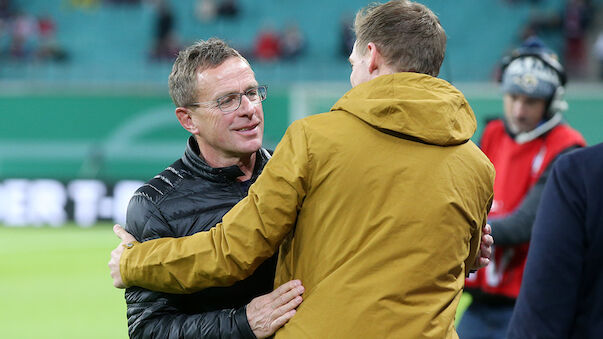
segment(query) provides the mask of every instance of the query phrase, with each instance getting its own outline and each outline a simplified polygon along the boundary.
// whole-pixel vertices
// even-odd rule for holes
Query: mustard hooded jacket
[[[397,73],[382,76],[357,86],[344,95],[329,112],[301,119],[291,125],[259,178],[249,191],[249,195],[224,216],[223,223],[209,231],[184,238],[149,241],[126,250],[120,260],[123,283],[173,293],[187,293],[218,285],[228,285],[249,275],[264,260],[280,249],[274,286],[299,278],[305,287],[304,300],[291,320],[275,334],[280,338],[455,338],[454,317],[468,269],[478,255],[481,232],[492,200],[494,168],[486,157],[470,139],[476,128],[475,116],[463,95],[444,80],[416,73]]]

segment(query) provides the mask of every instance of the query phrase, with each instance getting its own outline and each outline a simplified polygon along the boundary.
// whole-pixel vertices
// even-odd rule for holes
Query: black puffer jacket
[[[254,182],[269,158],[269,154],[263,149],[257,152],[253,176],[248,182],[241,183],[235,179],[243,174],[238,167],[214,168],[209,166],[198,156],[199,152],[195,139],[190,137],[184,156],[137,190],[128,205],[126,228],[138,241],[145,241],[161,237],[181,237],[208,230],[221,221],[223,215],[246,195],[250,184]],[[274,256],[260,266],[252,276],[230,287],[210,288],[191,295],[175,295],[151,291],[137,287],[127,288],[125,295],[127,306],[128,328],[130,338],[255,338],[247,320],[245,306],[253,297],[270,292],[272,288],[276,261]]]

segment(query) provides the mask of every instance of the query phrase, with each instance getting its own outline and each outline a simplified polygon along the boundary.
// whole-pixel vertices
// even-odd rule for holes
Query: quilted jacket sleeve
[[[245,307],[197,313],[186,312],[179,307],[181,298],[186,296],[178,296],[165,293],[151,291],[143,288],[134,287],[126,289],[125,296],[127,307],[128,329],[130,338],[248,338],[256,338],[248,323]],[[135,196],[129,203],[126,228],[135,238],[143,241],[160,237],[169,236],[169,227],[159,211],[154,204],[143,196]]]
[[[160,291],[174,293],[188,293],[197,291],[213,286],[227,286],[250,275],[264,260],[273,255],[284,238],[293,229],[308,186],[309,160],[305,132],[300,122],[291,125],[275,151],[274,155],[257,180],[250,188],[249,195],[224,216],[223,222],[207,232],[201,232],[188,237],[173,239],[162,238],[135,245],[124,252],[121,259],[121,272],[124,283],[129,286],[138,286]]]
[[[141,288],[134,287],[126,289],[126,299],[128,307],[127,313],[128,319],[128,330],[130,338],[170,338],[183,338],[255,338],[247,320],[246,311],[244,306],[237,309],[230,309],[192,314],[183,313],[180,309],[169,302],[170,295],[159,292],[155,292]]]

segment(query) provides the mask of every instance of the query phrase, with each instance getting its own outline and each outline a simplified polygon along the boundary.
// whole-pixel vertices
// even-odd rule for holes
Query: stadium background
[[[7,51],[10,42],[9,25],[0,26],[0,222],[0,338],[126,338],[125,308],[121,292],[112,288],[106,264],[110,250],[118,243],[109,226],[114,222],[123,222],[125,207],[132,191],[141,183],[163,169],[182,154],[187,135],[175,119],[173,105],[167,93],[167,77],[171,68],[171,60],[151,60],[149,54],[153,41],[156,12],[152,1],[117,1],[19,0],[11,3],[32,16],[49,15],[56,23],[56,42],[69,56],[61,62],[11,57]],[[241,0],[239,15],[233,19],[199,20],[195,14],[196,0],[168,1],[173,11],[175,31],[183,45],[213,36],[223,38],[242,51],[250,51],[259,31],[267,27],[281,30],[294,21],[299,26],[307,45],[303,55],[294,60],[266,62],[251,60],[258,81],[269,86],[269,98],[264,102],[266,145],[272,148],[277,144],[290,122],[306,115],[324,112],[348,89],[349,66],[339,47],[341,22],[368,2],[357,0],[339,1]],[[535,18],[562,12],[565,1],[475,1],[471,0],[443,1],[421,1],[437,13],[448,35],[447,55],[440,76],[463,90],[475,112],[478,122],[477,141],[486,120],[501,115],[500,94],[494,79],[500,58],[518,44],[526,23]],[[570,106],[565,119],[583,133],[590,145],[603,141],[603,87],[597,82],[598,64],[589,52],[585,74],[570,78],[567,95]],[[586,40],[589,47],[603,27],[601,1],[591,1],[596,8]],[[540,36],[562,56],[564,44],[562,30],[548,30]]]

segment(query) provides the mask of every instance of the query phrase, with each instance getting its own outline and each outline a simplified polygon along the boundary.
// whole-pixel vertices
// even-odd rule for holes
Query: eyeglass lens
[[[230,112],[234,111],[239,108],[243,95],[247,96],[250,102],[256,104],[264,100],[267,94],[267,90],[265,86],[257,86],[259,87],[252,88],[243,93],[235,93],[227,95],[217,99],[218,105],[221,110],[225,112]]]

